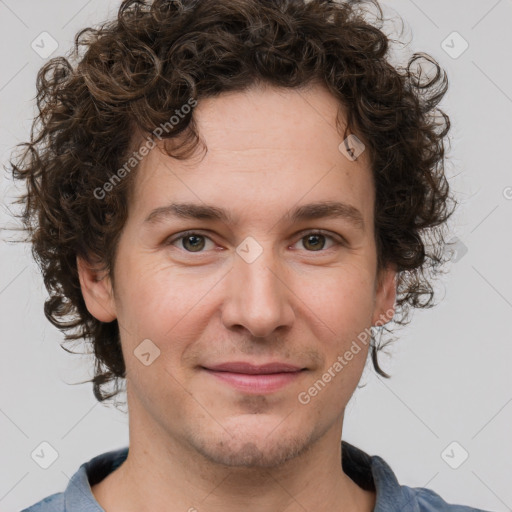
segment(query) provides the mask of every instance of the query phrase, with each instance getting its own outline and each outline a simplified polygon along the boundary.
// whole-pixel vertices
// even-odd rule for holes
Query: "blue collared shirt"
[[[342,466],[345,473],[364,490],[372,490],[376,492],[376,505],[373,512],[487,512],[479,509],[461,505],[449,504],[433,491],[426,488],[413,488],[399,484],[395,475],[388,464],[380,456],[370,456],[358,448],[342,440]],[[56,493],[49,496],[21,512],[105,512],[95,499],[90,487],[99,482],[123,463],[128,455],[128,447],[102,454],[81,465],[77,472],[71,478],[64,492]]]

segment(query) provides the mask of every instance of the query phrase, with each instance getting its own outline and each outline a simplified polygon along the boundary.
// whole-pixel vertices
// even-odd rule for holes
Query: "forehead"
[[[156,148],[141,162],[136,176],[134,202],[130,209],[138,219],[146,218],[151,211],[176,200],[222,206],[238,218],[246,214],[262,216],[266,210],[289,209],[300,204],[322,201],[339,201],[359,208],[364,216],[372,215],[373,187],[367,156],[364,152],[353,162],[338,149],[343,140],[344,118],[338,100],[323,87],[315,86],[303,90],[260,87],[241,92],[227,93],[200,101],[194,110],[197,132],[206,145],[207,153],[199,151],[188,160],[173,159]],[[335,123],[338,115],[341,122],[340,127]]]

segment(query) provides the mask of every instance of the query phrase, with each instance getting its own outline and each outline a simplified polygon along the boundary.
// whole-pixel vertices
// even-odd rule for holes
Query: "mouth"
[[[242,362],[230,362],[207,367],[203,366],[200,368],[205,372],[223,383],[240,391],[251,394],[271,393],[281,389],[298,379],[307,369],[286,363],[275,362],[262,365],[254,365],[250,363]]]

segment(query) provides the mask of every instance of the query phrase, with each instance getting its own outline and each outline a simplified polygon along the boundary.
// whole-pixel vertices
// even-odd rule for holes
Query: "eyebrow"
[[[191,203],[173,203],[155,209],[144,219],[144,224],[154,224],[169,218],[196,219],[201,220],[218,221],[232,225],[236,224],[235,220],[231,213],[225,209],[210,205]],[[324,201],[299,206],[293,210],[287,212],[283,217],[283,221],[287,221],[292,223],[307,220],[311,220],[325,218],[339,218],[344,219],[350,222],[360,229],[364,230],[364,220],[360,211],[353,206],[345,203],[333,201]]]

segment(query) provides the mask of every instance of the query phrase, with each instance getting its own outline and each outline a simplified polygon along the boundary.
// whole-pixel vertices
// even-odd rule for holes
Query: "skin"
[[[341,470],[341,442],[344,410],[361,377],[368,353],[367,345],[305,406],[298,401],[298,394],[308,390],[350,346],[360,332],[388,316],[395,302],[395,271],[389,267],[378,272],[373,226],[375,193],[366,152],[352,162],[337,149],[342,139],[334,121],[339,103],[324,87],[317,84],[301,91],[257,86],[242,92],[224,94],[199,102],[194,112],[200,136],[208,148],[206,155],[179,162],[154,148],[138,167],[127,223],[121,235],[114,270],[115,290],[109,278],[78,259],[80,280],[88,311],[103,322],[118,318],[127,373],[130,445],[128,460],[91,490],[106,512],[197,510],[202,511],[372,511],[376,495],[360,488]],[[292,382],[277,391],[252,394],[235,389],[200,367],[228,361],[247,361],[257,365],[276,360],[307,368]],[[143,221],[153,209],[177,201],[212,205],[229,210],[236,223],[169,217],[151,225]],[[359,209],[364,222],[363,229],[345,218],[323,218],[290,223],[283,216],[294,207],[320,201],[340,201]],[[146,367],[133,353],[143,339],[149,339],[160,349],[160,356]],[[255,239],[263,251],[251,264],[235,252],[248,235]],[[199,241],[177,238],[185,230],[198,230]],[[326,238],[310,239],[307,232],[325,230]],[[337,235],[347,240],[343,245],[336,245]],[[202,248],[194,253],[194,242]]]

